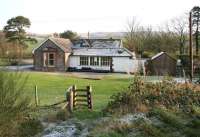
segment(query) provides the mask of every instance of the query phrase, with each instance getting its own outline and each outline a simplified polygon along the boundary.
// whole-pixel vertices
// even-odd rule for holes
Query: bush
[[[89,135],[87,136],[92,137],[125,137],[129,135],[133,132],[133,128],[134,128],[132,124],[129,124],[118,121],[111,119],[103,121],[102,121],[92,127],[92,130],[91,130]]]
[[[138,128],[142,131],[144,132],[145,136],[152,137],[171,137],[169,136],[165,133],[164,133],[159,129],[151,124],[147,123],[143,121],[143,122],[138,121],[138,123],[137,128]]]
[[[20,124],[19,129],[19,136],[22,137],[32,137],[34,136],[43,130],[43,127],[40,121],[39,120],[31,119],[26,121],[25,121]]]
[[[152,109],[154,110],[150,113],[154,113],[155,116],[156,114],[159,118],[160,119],[164,122],[170,125],[170,127],[173,127],[179,129],[184,127],[184,124],[181,118],[172,113],[167,111],[168,110],[160,109]]]
[[[120,113],[134,112],[139,111],[141,110],[141,106],[147,110],[150,109],[157,107],[164,107],[168,109],[179,109],[185,112],[193,111],[192,110],[192,106],[194,105],[199,106],[200,104],[200,87],[190,84],[178,84],[172,80],[170,79],[165,78],[162,82],[156,83],[148,83],[143,81],[140,77],[136,76],[135,76],[132,82],[127,90],[120,93],[115,94],[111,96],[111,100],[108,104],[105,110],[105,111],[113,113],[115,112]]]
[[[70,115],[70,113],[65,109],[66,110],[61,110],[57,112],[56,116],[57,120],[59,120],[63,121],[67,120]]]
[[[29,97],[25,96],[24,91],[24,87],[27,78],[22,75],[21,73],[17,72],[7,72],[3,70],[0,70],[0,135],[5,137],[16,136],[17,130],[16,128],[19,123],[24,120],[27,115],[28,115],[28,111],[30,110],[30,101]],[[12,131],[12,132],[9,131],[13,130]]]

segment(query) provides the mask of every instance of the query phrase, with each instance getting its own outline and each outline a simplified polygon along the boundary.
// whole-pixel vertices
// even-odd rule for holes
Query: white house
[[[138,62],[134,53],[123,47],[122,40],[118,39],[81,39],[74,42],[73,43],[66,39],[58,38],[49,38],[44,42],[37,48],[33,50],[34,60],[34,66],[36,70],[51,71],[56,71],[60,70],[67,71],[83,71],[106,72],[120,72],[133,73],[138,70]]]

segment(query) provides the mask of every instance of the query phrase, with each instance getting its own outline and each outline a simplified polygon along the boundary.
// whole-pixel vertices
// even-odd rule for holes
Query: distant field
[[[93,80],[78,78],[61,75],[55,75],[44,73],[29,72],[25,72],[28,76],[29,77],[25,88],[27,93],[32,96],[33,102],[34,100],[34,86],[37,85],[38,87],[38,91],[40,103],[41,106],[45,105],[49,105],[60,101],[64,99],[65,99],[65,97],[66,89],[70,87],[71,85],[75,84],[79,88],[85,88],[85,86],[90,85],[92,86],[93,90],[93,94],[94,110],[98,111],[105,107],[111,95],[127,88],[130,82],[130,78],[118,78],[116,77],[108,76],[100,80]]]

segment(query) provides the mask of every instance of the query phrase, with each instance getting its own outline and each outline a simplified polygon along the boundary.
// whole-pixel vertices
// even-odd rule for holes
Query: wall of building
[[[138,60],[132,59],[128,57],[113,57],[113,66],[114,72],[120,72],[133,73],[137,72],[139,68],[139,63],[138,65],[139,61]]]
[[[170,57],[166,54],[162,54],[162,55],[153,60],[151,60],[151,65],[150,67],[152,68],[150,68],[152,75],[175,75],[176,73],[176,60]]]
[[[49,40],[47,41],[41,46],[37,49],[35,50],[34,55],[34,68],[35,70],[46,71],[64,71],[66,70],[66,66],[65,64],[66,60],[65,53],[51,41]],[[47,50],[52,49],[53,49],[55,53],[56,57],[55,58],[55,67],[44,67],[44,63],[43,54],[45,52],[50,52]],[[44,51],[45,50],[47,51]]]
[[[102,71],[100,70],[104,71],[102,70],[109,71],[110,71],[110,66],[94,66],[90,65],[90,63],[89,61],[89,65],[85,66],[84,65],[80,65],[80,56],[70,56],[69,66],[72,68],[81,69],[84,67],[93,69],[94,70],[98,70]]]
[[[113,70],[115,70],[112,72],[134,73],[138,71],[143,65],[144,67],[144,61],[132,59],[128,57],[113,57],[113,63],[112,61],[113,66]],[[70,56],[69,66],[72,68],[81,69],[84,67],[86,67],[90,68],[94,70],[101,70],[110,71],[110,66],[93,66],[89,65],[85,66],[80,66],[80,56]]]
[[[73,55],[69,57],[69,67],[73,67],[71,68],[76,67],[80,67],[80,57],[78,56],[73,56]]]
[[[65,53],[65,61],[64,59],[65,63],[64,61],[65,70],[67,70],[70,64],[69,60],[70,62],[70,57],[71,53]]]

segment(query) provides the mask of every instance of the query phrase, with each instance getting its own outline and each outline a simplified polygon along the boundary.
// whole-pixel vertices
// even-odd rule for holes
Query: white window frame
[[[103,66],[110,66],[111,64],[111,57],[104,56],[106,57],[101,57],[101,60],[100,65]]]
[[[44,67],[55,67],[56,62],[55,64],[56,60],[56,54],[53,52],[45,52],[43,55],[43,60],[44,58],[43,64],[44,62]],[[50,59],[50,55],[53,54],[53,59]],[[50,61],[53,60],[53,65],[50,65]]]
[[[90,66],[99,66],[100,64],[100,57],[96,56],[91,56],[90,59]],[[92,60],[93,57],[93,62]]]
[[[80,56],[80,63],[79,61],[81,67],[82,66],[89,66],[90,61],[88,60],[90,60],[89,57],[90,56]],[[84,61],[83,59],[84,57]]]

